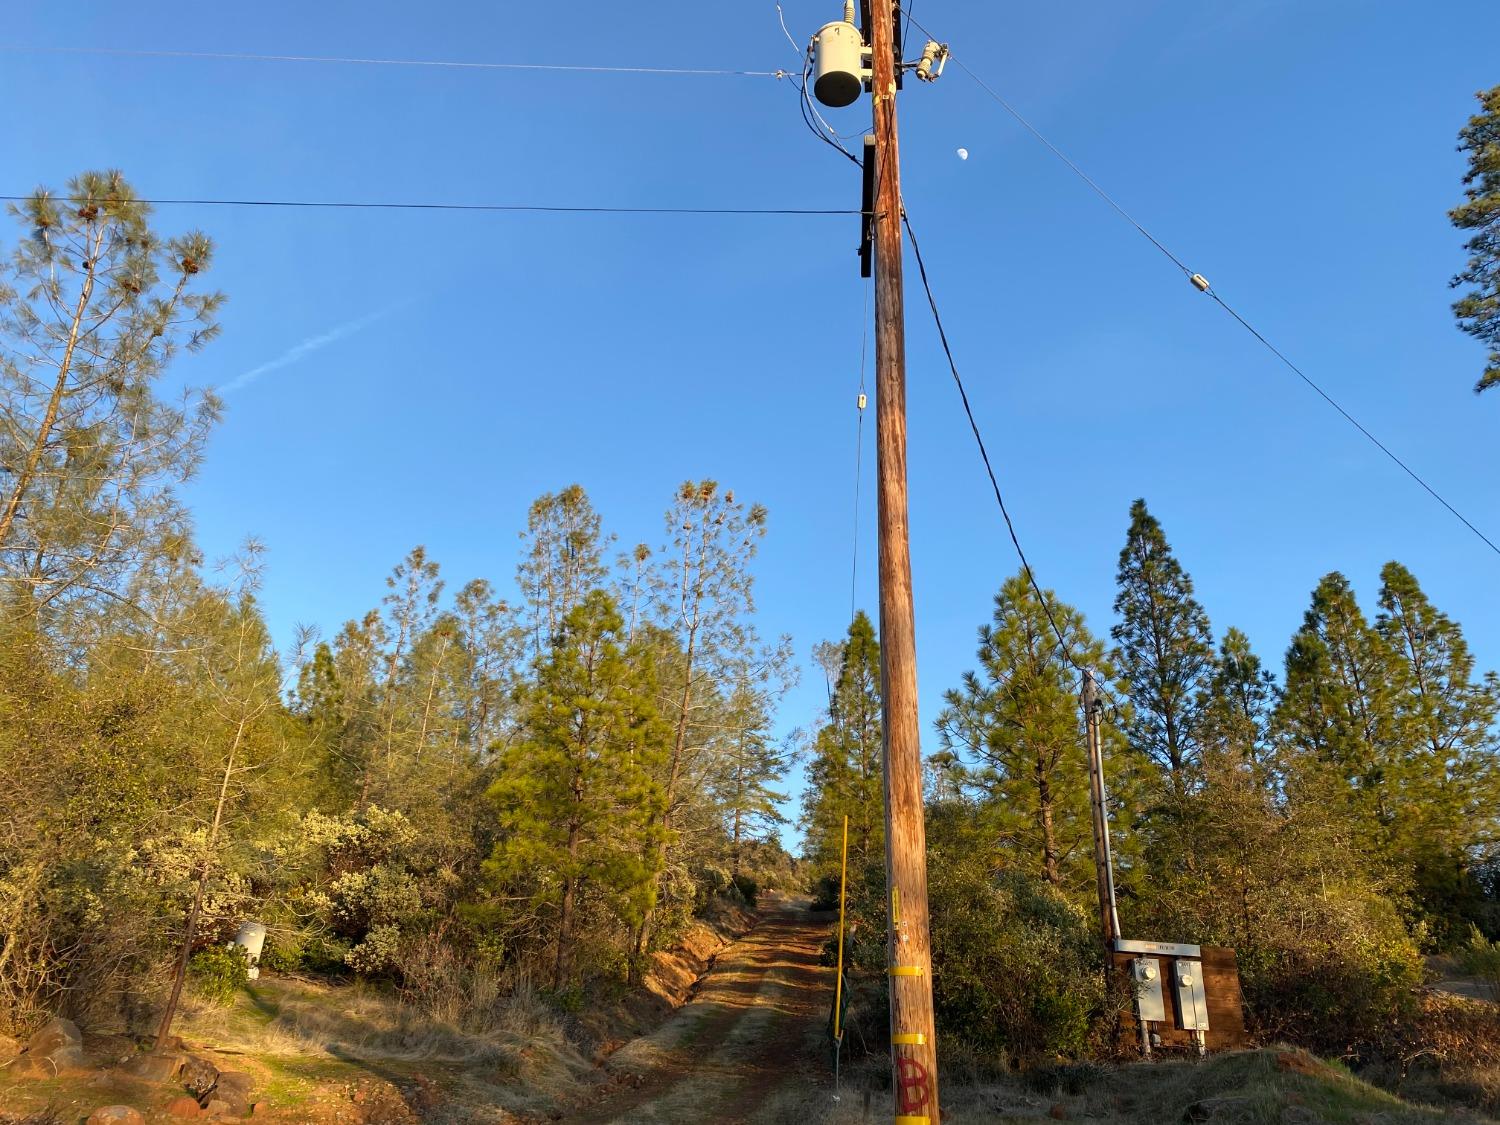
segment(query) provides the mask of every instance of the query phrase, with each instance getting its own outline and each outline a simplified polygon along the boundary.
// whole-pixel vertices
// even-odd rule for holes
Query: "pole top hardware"
[[[925,46],[921,58],[915,66],[917,77],[921,80],[929,83],[934,82],[940,77],[950,56],[950,50],[946,44],[940,44],[935,41],[929,41]]]

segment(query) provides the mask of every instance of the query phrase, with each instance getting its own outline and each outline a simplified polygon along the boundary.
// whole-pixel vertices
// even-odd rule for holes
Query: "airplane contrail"
[[[313,352],[354,334],[394,311],[394,307],[384,309],[335,327],[325,332],[308,338],[289,349],[279,356],[242,373],[217,389],[219,394],[226,395],[242,389],[269,373],[297,362]]]

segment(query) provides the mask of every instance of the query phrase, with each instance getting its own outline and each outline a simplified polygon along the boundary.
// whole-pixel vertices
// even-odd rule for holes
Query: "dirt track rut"
[[[832,970],[818,965],[818,952],[832,927],[808,913],[803,901],[781,900],[768,904],[754,930],[721,953],[692,1000],[655,1033],[626,1045],[608,1063],[612,1078],[596,1100],[562,1119],[569,1125],[606,1125],[610,1123],[749,1122],[783,1089],[817,1083],[824,1065],[820,1039],[831,1001]]]

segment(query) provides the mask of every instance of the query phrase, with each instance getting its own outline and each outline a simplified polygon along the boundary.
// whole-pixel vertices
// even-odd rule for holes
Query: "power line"
[[[781,69],[770,71],[698,68],[681,68],[523,63],[511,63],[340,56],[294,55],[97,47],[43,46],[0,44],[0,51],[19,53],[116,56],[121,57],[330,64],[495,71],[568,72],[614,74],[638,74],[668,76],[719,76],[785,78],[792,73]]]
[[[1064,661],[1082,676],[1087,671],[1073,657],[1068,644],[1053,612],[1051,601],[1040,586],[1022,546],[1010,515],[958,369],[935,298],[919,243],[909,218],[903,206],[902,220],[912,245],[914,256],[943,350],[1006,528],[1029,584],[1036,595],[1057,640],[1058,649]],[[1109,698],[1107,690],[1100,684],[1100,691]],[[1112,704],[1118,714],[1118,706],[1110,696]]]
[[[828,209],[806,208],[722,208],[515,204],[474,204],[439,202],[396,202],[183,198],[167,199],[132,199],[128,201],[156,206],[219,206],[223,207],[425,211],[522,213],[763,216],[845,216],[863,214],[859,208]],[[0,201],[23,202],[33,199],[34,195],[12,195],[0,195]],[[99,202],[121,202],[102,198]]]
[[[857,402],[857,421],[851,579],[850,620],[854,619],[857,602],[857,583],[859,552],[859,523],[862,477],[862,450],[863,424],[866,402],[866,367],[867,359],[870,286],[864,285],[862,289],[864,294],[861,321],[860,381]]]
[[[1500,556],[1500,547],[1385,444],[1218,294],[1206,279],[1188,266],[995,90],[959,58],[950,55],[951,60],[1009,114],[1181,271],[1197,290],[1207,295],[1284,365],[1295,374],[1398,467],[1496,554]],[[917,21],[912,20],[908,11],[908,20],[931,38],[931,33]]]
[[[1331,396],[1210,287],[1206,292],[1218,305],[1372,443],[1494,552],[1500,556],[1500,547],[1460,512]]]

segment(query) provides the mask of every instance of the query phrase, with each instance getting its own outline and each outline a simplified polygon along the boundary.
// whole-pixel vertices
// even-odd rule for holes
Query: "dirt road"
[[[833,970],[818,965],[818,952],[832,927],[810,915],[801,900],[780,900],[768,904],[758,925],[745,937],[721,953],[693,999],[657,1032],[626,1045],[609,1060],[611,1079],[595,1102],[562,1119],[570,1125],[604,1125],[608,1123],[757,1122],[784,1092],[803,1091],[823,1080],[827,1068],[824,1027],[831,1003]]]

